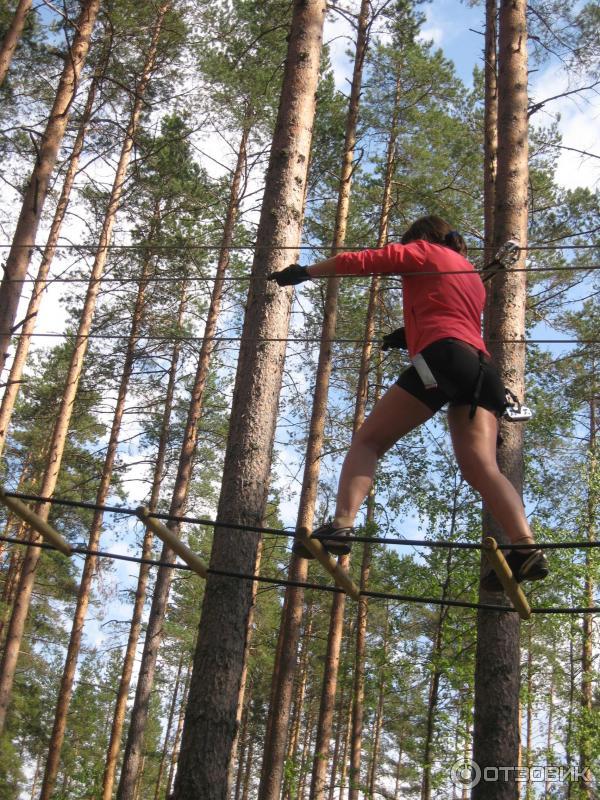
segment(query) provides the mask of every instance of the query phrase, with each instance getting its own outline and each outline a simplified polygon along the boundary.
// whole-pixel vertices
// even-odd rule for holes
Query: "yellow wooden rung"
[[[521,618],[525,620],[529,619],[531,615],[531,610],[527,599],[519,584],[514,577],[506,560],[496,541],[493,537],[486,537],[483,542],[485,555],[496,573],[507,595],[512,602],[514,607],[518,612]]]
[[[69,557],[72,553],[70,545],[48,522],[44,520],[28,506],[23,503],[18,499],[7,495],[4,489],[0,488],[0,501],[13,513],[29,525],[34,530],[53,546],[65,555]]]
[[[149,528],[180,557],[189,566],[199,575],[206,580],[208,574],[208,568],[204,561],[186,545],[165,525],[154,517],[150,516],[150,511],[145,507],[141,506],[136,509],[136,514],[141,521]]]
[[[360,590],[352,580],[349,575],[329,553],[325,549],[319,540],[312,538],[307,528],[299,528],[297,532],[297,536],[300,540],[331,575],[334,579],[335,583],[357,602],[360,598]]]

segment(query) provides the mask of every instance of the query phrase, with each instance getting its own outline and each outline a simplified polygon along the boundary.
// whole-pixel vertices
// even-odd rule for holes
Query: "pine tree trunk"
[[[17,7],[10,25],[0,47],[0,85],[2,85],[6,77],[14,54],[22,34],[26,20],[32,5],[32,0],[19,0]]]
[[[116,701],[104,770],[102,789],[102,800],[111,800],[125,717],[130,684],[142,625],[142,620],[151,565],[141,563],[139,571],[131,622]],[[181,349],[181,341],[176,341],[172,350],[160,433],[149,503],[149,509],[154,512],[157,508],[163,476],[169,438],[174,394]],[[181,330],[187,301],[187,284],[183,284],[177,317],[177,330]],[[152,554],[153,535],[150,529],[146,527],[142,548],[142,558],[150,558]]]
[[[348,800],[358,800],[360,780],[364,695],[366,636],[368,620],[368,598],[361,597],[358,604],[355,661],[352,712],[352,721]],[[354,434],[361,425],[365,416],[367,403],[369,366],[372,352],[372,342],[374,335],[376,310],[379,304],[380,276],[374,276],[371,282],[356,400],[353,428]],[[398,74],[395,86],[395,97],[387,148],[385,177],[379,228],[378,246],[383,246],[387,243],[392,185],[400,110],[401,80]],[[364,544],[361,568],[360,589],[364,592],[368,587],[371,562],[372,549],[370,544]],[[367,529],[374,522],[374,492],[372,488],[367,503]],[[376,380],[376,397],[378,396],[381,379]],[[381,369],[380,359],[377,370]]]
[[[494,228],[495,188],[496,182],[498,135],[498,98],[497,75],[497,28],[498,0],[486,0],[486,21],[484,58],[485,62],[484,77],[485,87],[484,124],[484,190],[483,194],[484,206],[484,265],[490,262],[493,253]]]
[[[484,163],[483,186],[484,220],[484,241],[483,264],[489,264],[494,255],[494,226],[498,138],[498,110],[497,61],[498,33],[497,29],[498,13],[498,0],[486,0],[484,63]],[[484,335],[488,339],[488,333],[491,293],[487,293],[484,318]]]
[[[281,248],[298,247],[314,113],[325,10],[325,0],[295,0],[280,105],[267,176],[256,249],[236,377],[218,516],[219,520],[261,525],[265,511],[274,436],[286,343],[261,339],[286,339],[291,307],[291,293],[266,282],[267,275],[295,258],[295,253]],[[252,602],[252,587],[244,581],[210,575],[207,583],[181,749],[181,762],[175,785],[175,800],[225,800],[228,796],[228,765],[235,736],[238,696],[245,655],[248,617]],[[223,529],[214,540],[210,565],[213,570],[223,569],[247,573],[255,565],[258,536]],[[280,768],[273,782],[279,792],[282,777]]]
[[[310,748],[312,737],[312,730],[314,718],[314,712],[312,701],[307,711],[306,726],[300,763],[299,774],[298,794],[297,795],[298,800],[305,800],[306,795],[308,772],[308,766],[310,755]]]
[[[343,710],[347,707],[345,692],[342,690],[337,708],[336,723],[336,729],[333,756],[331,762],[330,779],[327,796],[328,800],[333,800],[337,774],[340,760],[340,751],[342,747],[343,720],[342,715]]]
[[[92,33],[101,0],[83,0],[81,13],[75,26],[76,31],[57,90],[46,128],[39,145],[36,161],[26,189],[18,222],[0,286],[0,372],[4,368],[23,286],[32,253],[41,216],[48,191],[50,180],[69,119],[71,106],[76,93],[79,79],[88,51]]]
[[[348,755],[351,745],[353,729],[354,711],[353,704],[349,704],[347,714],[346,727],[346,731],[344,739],[344,747],[342,761],[342,767],[340,777],[340,783],[339,800],[344,800],[344,798],[346,787],[346,781],[348,774]]]
[[[143,97],[154,68],[162,22],[170,4],[170,0],[160,5],[143,72],[137,87],[136,96],[119,161],[86,296],[63,395],[49,450],[48,464],[40,492],[43,497],[51,496],[55,488],[61,464],[71,416],[81,375],[100,284],[128,166],[143,105]],[[0,684],[0,731],[3,730],[10,699],[20,644],[24,629],[41,550],[32,546],[26,553],[18,597],[11,621],[1,669]],[[49,503],[40,503],[36,510],[40,517],[47,519],[49,512]],[[36,534],[32,541],[37,541],[40,537]]]
[[[248,659],[254,627],[254,620],[256,608],[256,599],[258,587],[258,583],[254,582],[252,585],[253,600],[248,617],[248,637],[246,641],[238,701],[238,712],[236,716],[236,733],[231,752],[228,785],[231,785],[233,778],[234,764],[238,746],[238,734],[243,712],[245,701],[245,697],[248,674]],[[253,574],[259,574],[262,555],[262,550],[263,544],[260,540],[257,550],[257,556]]]
[[[574,763],[575,757],[574,735],[575,711],[576,675],[578,668],[576,663],[575,646],[575,641],[576,631],[574,619],[571,619],[569,643],[569,694],[567,724],[565,740],[565,747],[566,763],[570,764]],[[570,780],[567,784],[567,800],[571,800],[576,784]]]
[[[299,659],[298,677],[292,717],[291,730],[286,755],[286,762],[292,764],[296,762],[301,725],[308,674],[308,664],[312,645],[313,603],[311,602],[307,609],[304,631],[302,637],[301,651]],[[293,800],[291,793],[292,788],[289,780],[284,786],[282,797],[286,800]]]
[[[251,736],[248,752],[247,762],[245,771],[243,788],[243,792],[241,800],[250,800],[250,788],[252,772],[254,752],[255,740]]]
[[[229,254],[240,197],[241,178],[245,162],[247,138],[250,132],[245,129],[240,145],[237,164],[230,191],[230,198],[213,290],[195,376],[169,512],[171,516],[184,516],[198,433],[198,423],[201,416],[206,385],[224,288],[224,276],[229,263]],[[163,625],[172,577],[172,568],[160,567],[157,574],[133,708],[131,716],[123,765],[116,800],[131,800],[142,757],[143,740],[149,708],[149,703],[154,681],[155,667],[162,636]],[[175,553],[164,544],[160,558],[162,562],[175,563]],[[178,534],[180,527],[178,523],[169,522],[168,527]],[[254,597],[255,588],[249,585],[250,599]],[[238,686],[236,718],[239,712],[239,690]],[[247,572],[255,569],[256,561]],[[241,669],[243,674],[244,664],[242,660]],[[230,756],[233,752],[233,741]]]
[[[592,720],[594,684],[594,627],[592,614],[584,614],[582,620],[581,679],[581,708],[583,721],[579,751],[579,766],[581,774],[579,781],[582,797],[591,800],[593,796],[591,765],[593,761]],[[590,432],[588,442],[587,487],[587,537],[590,542],[595,542],[596,536],[598,467],[597,462],[597,418],[599,398],[596,393],[596,376],[594,371],[592,382],[593,393],[589,401]],[[594,606],[595,584],[593,561],[593,553],[590,547],[585,553],[586,567],[584,593],[587,607]]]
[[[187,670],[185,683],[178,717],[178,721],[172,749],[168,776],[165,795],[166,800],[171,797],[171,791],[179,754],[179,750],[180,744],[189,689],[189,685],[191,677],[191,663]]]
[[[60,685],[53,728],[49,743],[49,753],[46,765],[40,800],[50,800],[58,771],[77,665],[93,581],[97,567],[97,556],[87,555],[84,562],[73,619],[73,623]],[[108,498],[129,385],[134,366],[136,349],[145,308],[147,286],[151,268],[151,253],[146,249],[144,264],[136,298],[115,409],[99,486],[95,502],[99,506],[103,506]],[[93,551],[98,549],[104,513],[98,508],[94,512],[86,549]]]
[[[21,573],[24,560],[25,552],[23,545],[18,544],[13,547],[10,557],[8,569],[5,574],[4,584],[1,597],[2,605],[0,616],[0,644],[4,645],[4,637],[21,577]],[[19,521],[17,530],[14,533],[14,538],[20,541],[25,539],[28,529],[26,523]]]
[[[421,800],[430,800],[432,787],[431,776],[433,742],[435,727],[435,716],[438,705],[440,679],[442,674],[439,665],[442,653],[444,625],[447,618],[449,607],[440,606],[439,610],[431,655],[431,662],[433,666],[429,695],[425,731],[423,759],[423,775],[421,791]],[[446,598],[450,583],[452,559],[452,550],[448,550],[446,564],[446,574],[442,589],[442,599]],[[453,538],[455,530],[458,506],[458,492],[454,491],[453,499],[452,518],[448,537]]]
[[[554,700],[555,677],[555,671],[553,667],[551,674],[548,698],[548,719],[547,728],[546,751],[545,763],[550,766],[553,762],[552,740],[553,734]],[[549,775],[547,774],[544,788],[545,796],[550,796],[550,792],[551,784],[549,780]]]
[[[530,625],[528,632],[527,669],[527,678],[526,682],[527,692],[527,696],[526,717],[525,721],[526,727],[526,735],[525,744],[527,776],[525,786],[525,800],[532,800],[534,789],[530,769],[532,765],[533,720],[533,663],[532,640],[532,630]]]
[[[401,788],[400,785],[402,766],[402,761],[404,741],[405,729],[406,728],[402,727],[401,732],[399,736],[398,749],[398,758],[395,776],[395,782],[394,797],[401,797],[400,792]]]
[[[174,719],[183,667],[184,656],[183,652],[180,657],[178,667],[175,684],[171,700],[165,731],[164,742],[161,754],[155,786],[154,800],[159,800],[161,793],[161,784],[171,735],[171,731]]]
[[[387,661],[388,644],[389,622],[389,607],[386,607],[386,614],[383,645],[383,663],[381,667],[381,671],[378,695],[378,701],[375,722],[372,755],[368,781],[368,790],[372,798],[374,796],[378,762],[381,733],[383,726],[383,720],[384,702],[387,679],[387,672],[385,668]]]
[[[75,142],[69,161],[60,196],[55,211],[49,234],[23,324],[20,329],[18,343],[0,408],[0,456],[4,448],[11,417],[21,384],[23,372],[28,355],[32,336],[46,287],[48,274],[54,257],[59,236],[69,202],[71,192],[78,170],[80,158],[92,113],[98,84],[104,72],[110,49],[107,48],[106,56],[101,67],[93,77]]]
[[[279,795],[295,670],[298,634],[302,618],[304,592],[298,588],[289,588],[286,592],[286,602],[282,616],[283,646],[286,658],[278,662],[278,669],[274,677],[274,697],[269,713],[269,735],[265,742],[263,764],[259,796],[260,800],[276,800]],[[317,494],[332,361],[332,341],[335,335],[340,278],[336,277],[328,279],[312,408],[305,459],[305,467],[297,517],[297,528],[312,528]],[[362,0],[358,24],[356,51],[348,112],[346,122],[345,138],[332,247],[333,256],[345,243],[350,198],[363,66],[367,47],[367,26],[369,14],[369,2]],[[326,671],[324,678],[323,700],[328,704],[322,709],[317,736],[317,749],[331,737],[332,703],[335,699],[336,679]],[[311,798],[323,798],[325,774],[328,764],[316,755],[311,788]],[[307,581],[308,560],[292,557],[288,576],[291,581],[300,582]],[[343,619],[345,594],[334,595],[332,611],[337,620]],[[332,667],[340,656],[331,652],[327,663]],[[349,559],[345,558],[339,563],[347,569]],[[337,643],[342,634],[336,634]]]
[[[331,610],[320,705],[317,725],[315,749],[313,759],[312,781],[310,791],[310,800],[324,800],[327,787],[327,777],[329,765],[329,753],[337,687],[337,680],[343,631],[345,604],[345,595],[340,593],[333,597]],[[342,556],[339,563],[347,570],[350,560],[350,556]]]
[[[502,0],[499,24],[498,125],[498,159],[494,231],[494,248],[510,238],[517,238],[523,246],[527,241],[528,156],[526,0]],[[516,766],[519,746],[518,711],[519,689],[519,619],[517,614],[485,611],[478,614],[475,695],[474,759],[481,769],[505,765]],[[519,395],[523,395],[525,347],[514,341],[524,339],[525,323],[526,280],[524,272],[510,271],[498,274],[491,280],[488,327],[490,351],[505,382]],[[501,423],[503,441],[498,452],[498,465],[520,493],[523,485],[522,426]],[[514,770],[497,782],[481,781],[472,791],[472,800],[513,800],[518,796]],[[506,544],[506,536],[484,508],[484,531]],[[482,592],[482,601],[490,602],[493,598]]]
[[[246,703],[242,717],[239,737],[239,743],[237,765],[237,772],[235,786],[235,790],[233,796],[234,800],[240,800],[243,787],[243,780],[245,771],[247,750],[249,745],[252,734],[249,729],[249,720],[250,708]]]
[[[38,785],[39,776],[41,771],[42,757],[42,753],[39,753],[36,760],[36,765],[32,783],[30,796],[31,800],[37,797]]]

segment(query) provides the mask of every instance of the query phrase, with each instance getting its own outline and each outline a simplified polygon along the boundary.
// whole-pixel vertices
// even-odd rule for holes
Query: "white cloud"
[[[530,95],[533,103],[542,103],[548,98],[557,98],[548,101],[532,118],[533,124],[542,127],[559,118],[559,128],[565,148],[573,148],[573,150],[562,150],[557,163],[556,179],[559,184],[569,188],[584,186],[595,189],[600,179],[600,161],[575,151],[584,151],[598,154],[598,112],[592,101],[596,97],[588,92],[560,97],[555,96],[574,89],[586,81],[579,76],[575,76],[556,66],[552,66],[532,78],[530,89]]]
[[[431,41],[436,46],[441,46],[443,41],[444,41],[447,33],[445,29],[427,22],[424,28],[419,33],[418,40],[422,42],[427,42]]]

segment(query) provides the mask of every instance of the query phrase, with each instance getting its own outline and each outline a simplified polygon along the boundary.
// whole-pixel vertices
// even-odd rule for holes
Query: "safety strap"
[[[484,378],[484,355],[482,351],[478,351],[479,361],[479,370],[473,394],[469,415],[469,419],[473,419],[476,413]]]
[[[438,385],[434,376],[421,353],[418,353],[413,357],[411,361],[424,385],[426,389],[435,389]]]

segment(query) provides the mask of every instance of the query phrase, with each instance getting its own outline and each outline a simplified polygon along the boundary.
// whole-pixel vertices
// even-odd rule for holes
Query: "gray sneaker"
[[[354,533],[354,529],[350,527],[334,528],[333,522],[328,522],[314,530],[311,537],[319,540],[326,551],[334,555],[345,555],[351,553],[351,542],[347,541],[347,537]],[[294,543],[292,549],[293,553],[305,559],[314,559],[313,555],[298,538]]]

